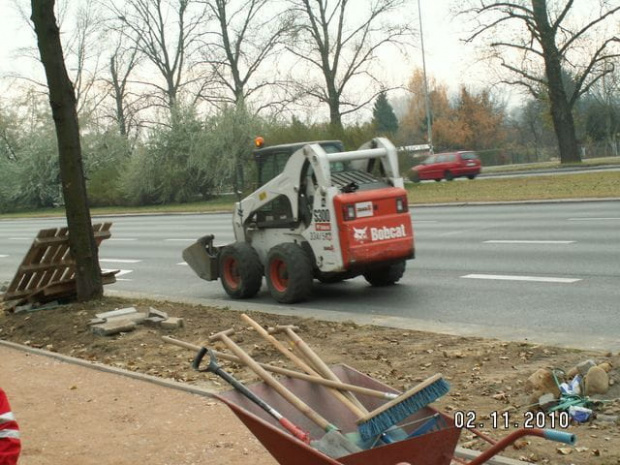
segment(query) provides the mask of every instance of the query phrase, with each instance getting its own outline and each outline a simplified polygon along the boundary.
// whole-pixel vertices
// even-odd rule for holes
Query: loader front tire
[[[219,262],[220,280],[225,291],[232,297],[236,299],[242,299],[254,297],[258,293],[262,282],[263,268],[257,253],[248,243],[238,242],[233,244],[226,246],[220,252]]]
[[[384,267],[374,269],[367,272],[363,275],[367,282],[376,287],[392,285],[399,281],[405,272],[406,262],[403,260]]]
[[[271,294],[274,299],[279,302],[289,304],[305,300],[310,296],[312,290],[313,276],[312,264],[308,255],[299,245],[292,243],[283,243],[271,248],[268,254],[265,274],[268,287]]]

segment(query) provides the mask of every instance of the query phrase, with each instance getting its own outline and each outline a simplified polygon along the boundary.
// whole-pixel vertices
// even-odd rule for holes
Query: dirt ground
[[[11,348],[0,346],[0,383],[9,396],[12,409],[19,422],[23,446],[18,465],[214,465],[247,463],[250,456],[260,464],[277,465],[259,442],[237,419],[225,405],[213,399],[155,385],[147,382],[96,370]]]
[[[446,413],[474,412],[478,421],[486,421],[487,427],[481,430],[497,440],[506,435],[508,430],[490,428],[489,414],[509,411],[511,421],[523,422],[528,408],[528,396],[525,391],[525,382],[538,368],[551,367],[567,370],[587,359],[610,363],[614,368],[610,374],[614,384],[604,398],[612,400],[597,407],[597,413],[620,415],[620,354],[589,352],[523,343],[463,337],[370,326],[360,326],[350,322],[337,323],[252,312],[248,314],[266,328],[281,324],[292,324],[299,327],[298,334],[329,364],[344,363],[402,391],[439,371],[451,386],[450,392],[433,405]],[[239,312],[177,303],[140,301],[107,297],[102,301],[86,304],[75,304],[42,311],[0,316],[0,339],[60,353],[117,367],[192,384],[215,390],[228,390],[228,386],[213,375],[194,372],[189,366],[194,355],[191,351],[163,342],[160,336],[169,335],[196,344],[209,346],[225,352],[222,343],[210,344],[207,339],[211,334],[230,328],[236,328],[234,339],[259,362],[274,362],[292,368],[277,351],[244,325]],[[571,424],[567,430],[577,435],[577,445],[572,447],[533,438],[525,438],[508,448],[502,455],[539,464],[620,464],[620,425],[595,420],[584,424]],[[184,318],[185,327],[173,330],[141,326],[136,331],[110,337],[94,336],[87,325],[94,314],[129,306],[145,312],[151,305],[173,316]],[[248,458],[235,449],[218,449],[218,463],[236,464],[247,463]],[[244,382],[256,381],[256,377],[246,368],[223,362],[223,367]],[[462,431],[460,446],[482,450],[486,445],[467,431]],[[184,433],[185,441],[200,441],[200,437]],[[80,412],[80,421],[87,421],[88,411]],[[45,448],[55,447],[52,441]]]

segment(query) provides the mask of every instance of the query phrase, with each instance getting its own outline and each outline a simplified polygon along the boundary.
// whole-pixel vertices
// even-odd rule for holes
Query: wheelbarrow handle
[[[491,458],[514,442],[518,439],[525,436],[536,436],[555,441],[573,445],[576,441],[576,436],[570,433],[548,429],[531,429],[521,428],[513,432],[499,441],[495,444],[470,461],[468,465],[481,465],[487,462]]]
[[[559,431],[551,429],[543,429],[543,434],[546,439],[571,445],[574,445],[576,442],[576,438],[575,434],[570,433],[562,431]]]

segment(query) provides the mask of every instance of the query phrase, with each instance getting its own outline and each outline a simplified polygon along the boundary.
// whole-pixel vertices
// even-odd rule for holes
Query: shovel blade
[[[320,440],[311,441],[311,446],[332,458],[337,458],[359,452],[363,450],[350,440],[338,431],[330,431],[323,436]]]

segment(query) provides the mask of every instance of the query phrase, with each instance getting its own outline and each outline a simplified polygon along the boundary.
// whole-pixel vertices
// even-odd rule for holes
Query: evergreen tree
[[[381,133],[395,134],[398,129],[398,121],[393,109],[384,92],[381,92],[378,96],[375,102],[373,110],[373,123],[377,131]]]

